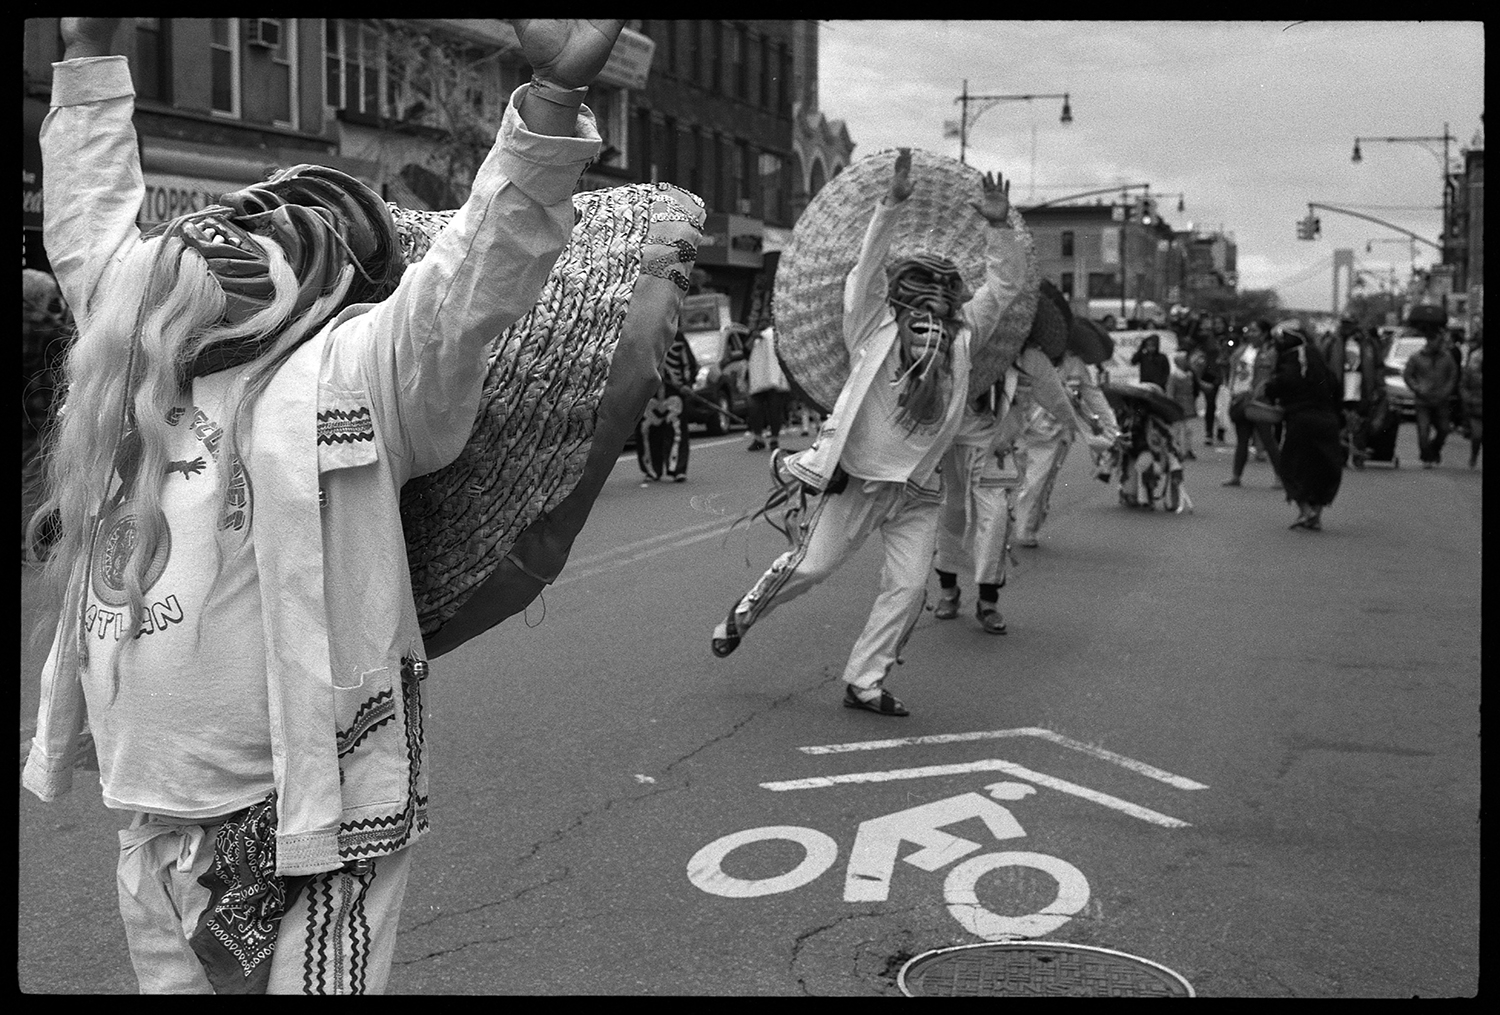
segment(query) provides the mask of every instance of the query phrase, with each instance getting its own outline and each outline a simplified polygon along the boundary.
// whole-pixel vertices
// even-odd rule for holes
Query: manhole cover
[[[992,942],[939,949],[913,957],[899,970],[898,985],[905,996],[1086,996],[1109,997],[1194,997],[1194,991],[1186,979],[1160,964],[1113,950],[1073,943],[1018,942]]]

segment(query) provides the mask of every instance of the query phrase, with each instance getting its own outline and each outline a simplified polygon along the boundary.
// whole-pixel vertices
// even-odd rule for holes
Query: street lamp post
[[[1449,123],[1445,121],[1443,134],[1438,136],[1355,137],[1351,161],[1357,164],[1363,160],[1359,142],[1406,143],[1419,144],[1436,157],[1436,153],[1425,147],[1428,142],[1443,142],[1442,169],[1442,220],[1440,240],[1441,263],[1449,264],[1448,249],[1450,206],[1449,192],[1451,180],[1450,144],[1458,139],[1450,134]]]
[[[960,139],[960,162],[965,165],[968,131],[983,113],[999,103],[1009,101],[1031,101],[1037,99],[1052,99],[1061,98],[1063,102],[1060,119],[1060,123],[1067,124],[1072,122],[1069,93],[1000,95],[970,95],[967,90],[967,79],[964,79],[962,95],[954,100],[961,105],[961,118],[957,125],[957,132]],[[948,137],[953,135],[951,121],[946,132]],[[975,107],[971,115],[970,108],[972,103]]]

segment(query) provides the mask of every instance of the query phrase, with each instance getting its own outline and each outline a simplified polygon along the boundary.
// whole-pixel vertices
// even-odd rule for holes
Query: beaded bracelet
[[[580,86],[576,88],[567,88],[534,75],[530,83],[530,94],[537,98],[575,111],[581,106],[588,90],[588,86]]]

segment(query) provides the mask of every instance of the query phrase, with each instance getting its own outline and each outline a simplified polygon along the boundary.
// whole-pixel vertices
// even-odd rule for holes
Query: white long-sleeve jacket
[[[403,483],[454,460],[471,434],[486,369],[486,345],[532,307],[574,224],[571,195],[584,165],[601,148],[591,112],[582,108],[573,139],[528,132],[516,111],[517,92],[463,208],[420,263],[408,269],[395,293],[382,303],[350,306],[289,358],[258,401],[245,459],[255,489],[255,559],[260,577],[278,819],[278,874],[315,873],[403,848],[427,830],[421,683],[427,667],[412,596],[398,504]],[[145,192],[132,120],[133,90],[124,57],[102,57],[55,63],[52,108],[42,130],[46,245],[60,284],[83,329],[122,256],[141,239],[134,220]],[[43,671],[37,730],[23,774],[23,785],[46,801],[68,791],[86,732],[86,709],[70,625],[62,623]]]
[[[885,263],[903,205],[886,205],[882,199],[875,206],[858,261],[845,284],[843,334],[850,357],[850,374],[812,447],[788,459],[787,469],[805,483],[820,490],[826,487],[839,463],[850,427],[865,396],[888,356],[896,355],[898,326],[889,302]],[[928,485],[962,420],[970,370],[970,344],[974,335],[990,336],[1005,311],[1021,293],[1025,269],[1023,237],[1004,225],[987,227],[986,274],[983,285],[963,308],[964,325],[954,340],[951,353],[953,397],[935,443],[907,480],[919,486]]]

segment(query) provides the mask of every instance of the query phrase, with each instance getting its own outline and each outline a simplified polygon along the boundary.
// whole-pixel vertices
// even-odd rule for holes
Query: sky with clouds
[[[1298,241],[1295,226],[1310,200],[1360,211],[1437,241],[1440,224],[1442,144],[1363,142],[1361,164],[1350,161],[1355,137],[1441,136],[1447,123],[1454,159],[1483,126],[1484,28],[1482,22],[1230,21],[825,21],[820,24],[819,102],[826,116],[846,121],[858,157],[905,145],[958,157],[959,141],[944,137],[943,121],[957,119],[964,78],[972,95],[1069,93],[1074,122],[1060,124],[1061,100],[1000,102],[982,114],[969,133],[968,163],[1012,177],[1012,201],[1019,204],[1122,183],[1150,183],[1153,194],[1184,194],[1184,212],[1168,197],[1161,207],[1173,227],[1222,228],[1236,239],[1241,288],[1276,288],[1285,306],[1311,310],[1331,306],[1333,249],[1353,248],[1358,268],[1405,279],[1412,264],[1411,247],[1397,232],[1344,215],[1322,212],[1320,240]],[[1418,244],[1416,264],[1433,264],[1436,250]]]

